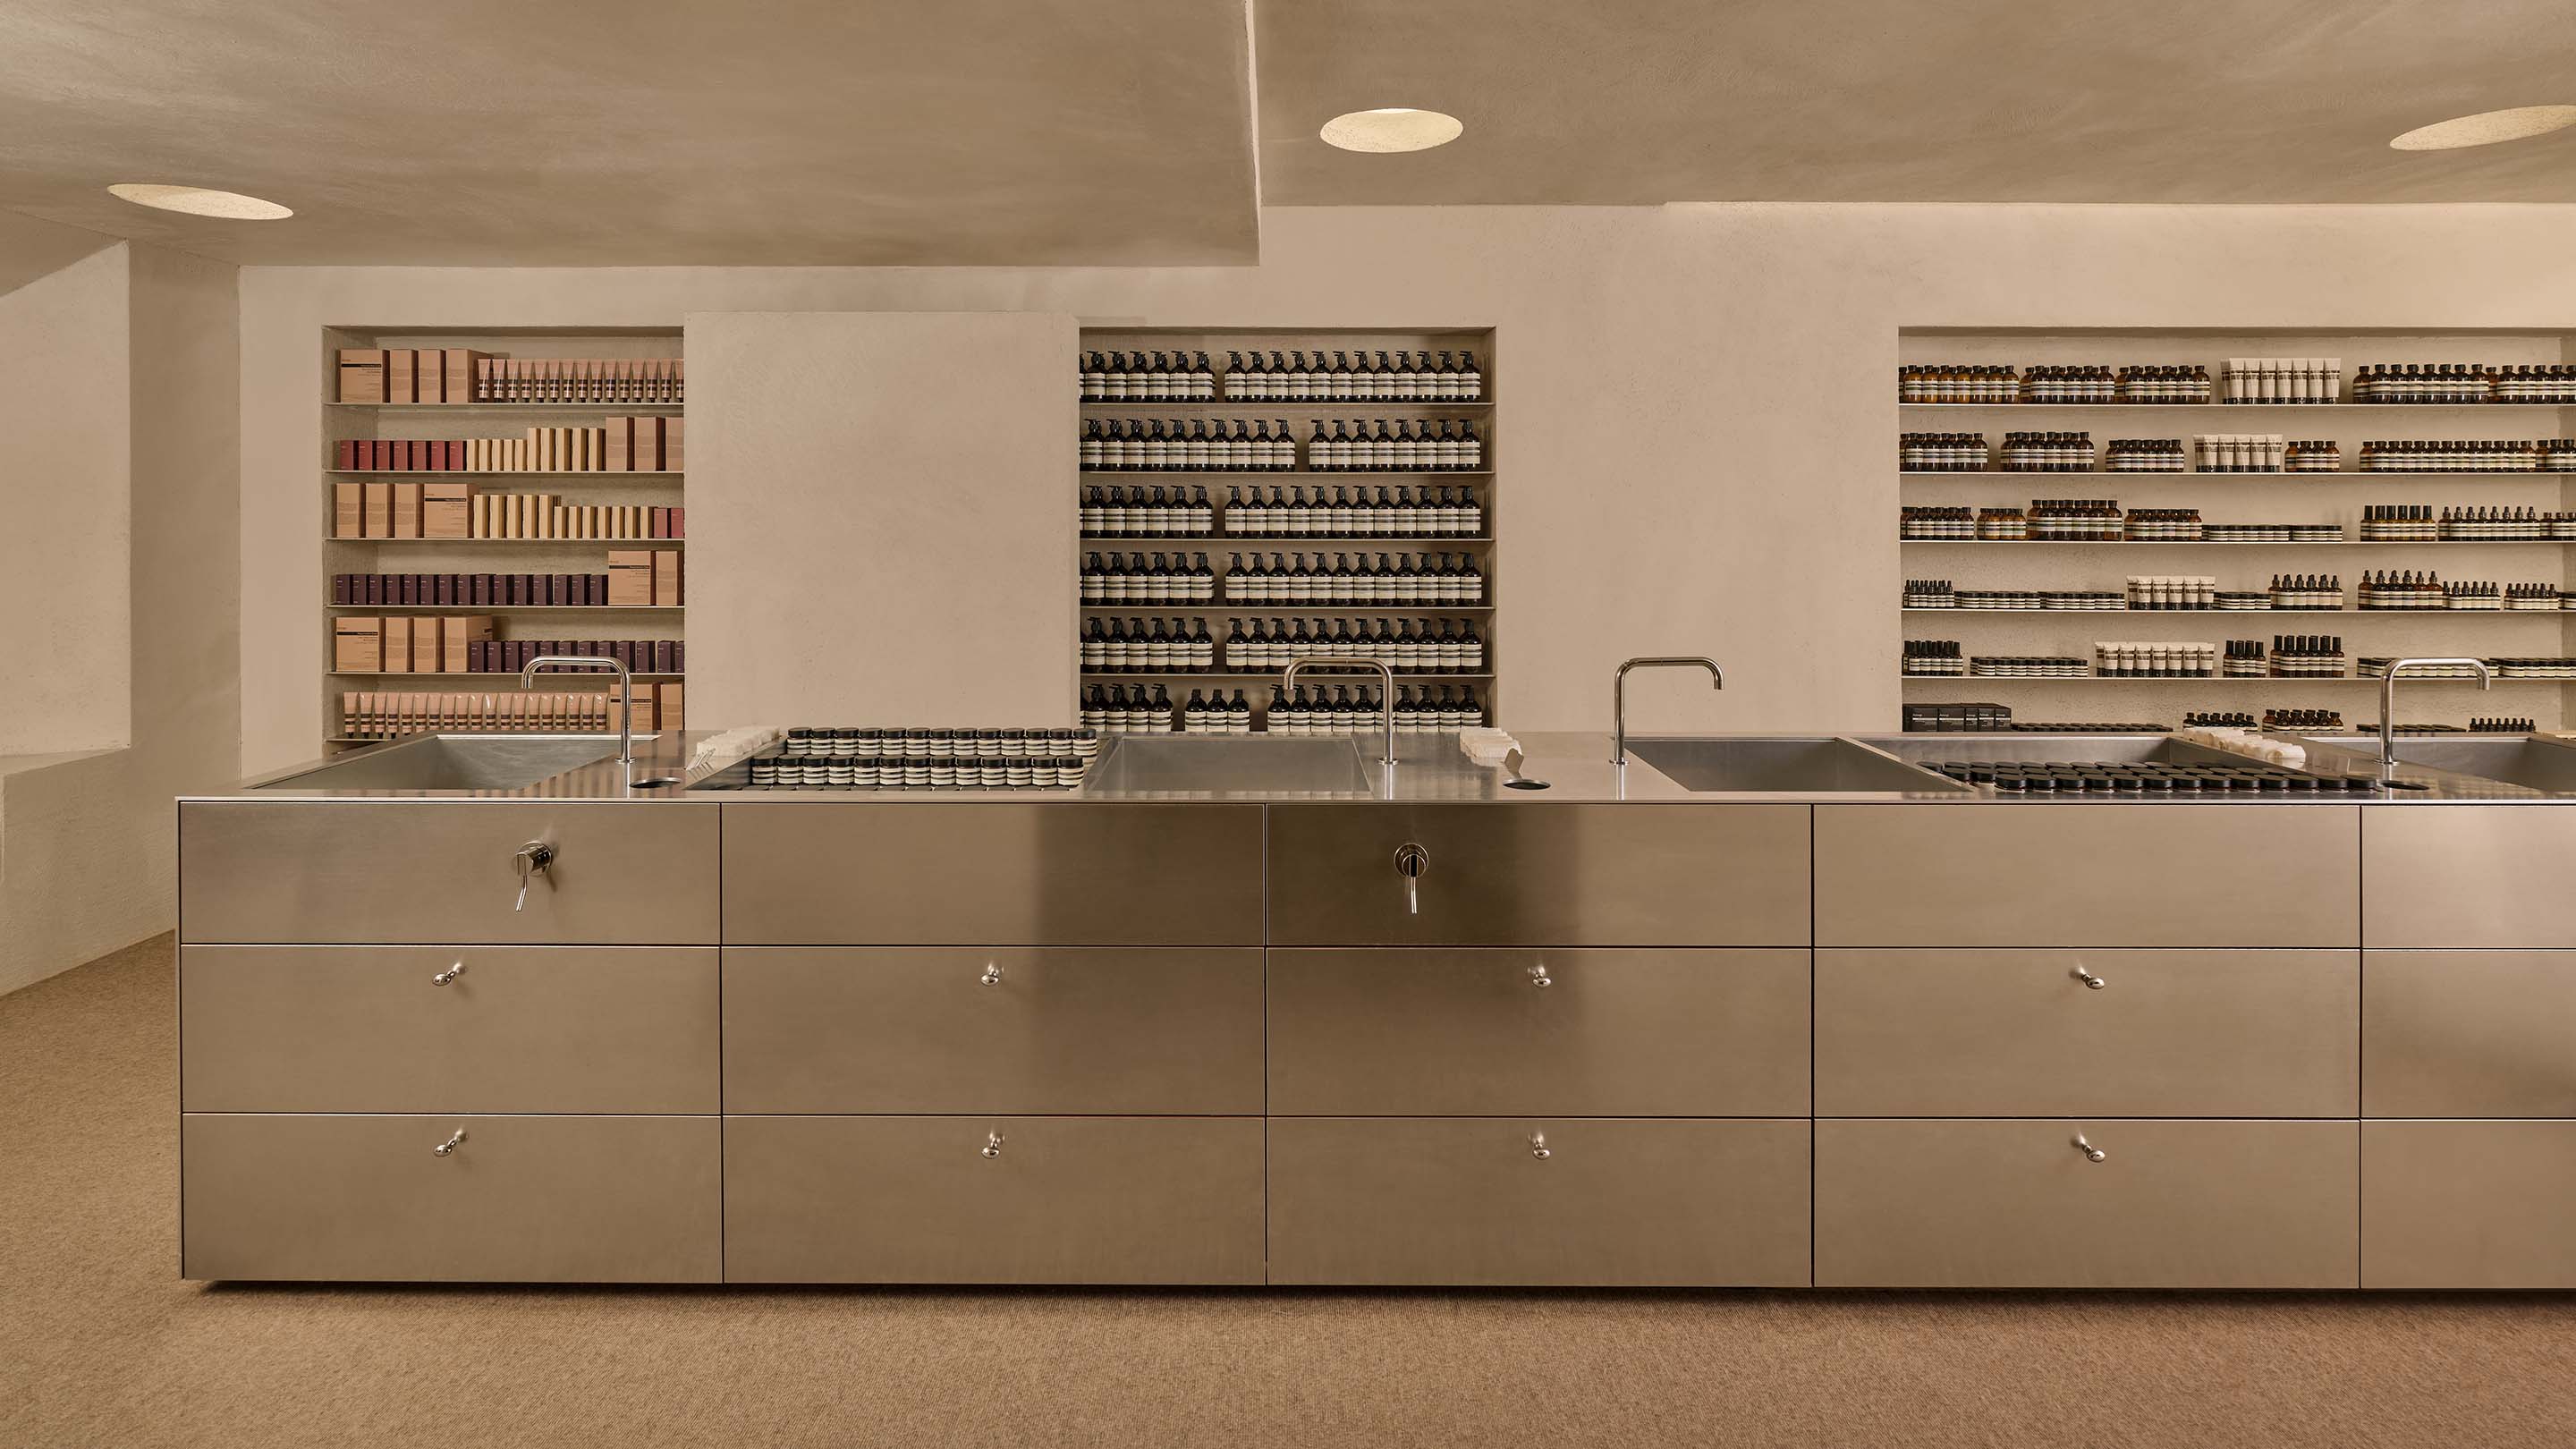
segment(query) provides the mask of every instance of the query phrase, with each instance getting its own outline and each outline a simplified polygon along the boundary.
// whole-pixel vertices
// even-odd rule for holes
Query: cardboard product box
[[[444,402],[461,403],[475,401],[474,384],[479,363],[488,355],[469,349],[450,348],[441,350]]]
[[[496,638],[497,621],[490,615],[446,616],[442,621],[443,668],[448,672],[465,672],[473,667],[476,646],[489,644]]]
[[[656,712],[653,699],[647,689],[638,687],[634,703],[634,731],[639,734],[653,732],[656,728]],[[622,701],[613,688],[607,699],[608,716],[605,728],[611,732],[620,728],[620,721],[625,712]]]
[[[391,349],[386,353],[387,363],[385,373],[386,401],[396,403],[410,403],[418,400],[416,381],[416,354],[410,349]]]
[[[364,484],[363,515],[363,535],[369,538],[390,538],[392,519],[392,483],[369,482]]]
[[[421,485],[421,537],[435,539],[461,539],[472,537],[474,488],[469,482],[437,481]]]
[[[336,538],[364,538],[364,518],[363,483],[353,482],[335,482],[333,486],[334,512],[332,536]]]
[[[423,538],[424,484],[417,482],[398,482],[392,485],[392,538]]]
[[[662,418],[648,416],[631,417],[630,452],[633,471],[646,472],[662,470]]]
[[[380,667],[385,673],[408,673],[414,670],[412,648],[416,621],[408,616],[388,616],[382,620],[383,632],[383,662]]]
[[[411,619],[411,669],[418,673],[445,672],[445,662],[443,620],[435,615]]]
[[[650,550],[612,550],[607,554],[608,584],[607,604],[620,607],[649,606],[655,603],[654,593],[656,581],[655,552]]]
[[[654,582],[654,603],[667,606],[680,605],[685,602],[683,584],[683,554],[676,550],[660,550],[653,553]]]
[[[337,401],[348,403],[380,403],[386,401],[387,375],[387,353],[381,348],[339,349],[337,357]]]
[[[344,616],[333,620],[334,669],[341,672],[372,673],[383,669],[383,619],[372,616]]]
[[[685,468],[684,451],[685,419],[676,417],[660,419],[662,426],[662,467],[668,471],[680,471]]]
[[[606,471],[631,471],[634,465],[632,441],[633,437],[633,418],[620,416],[607,418],[603,427],[602,466]]]
[[[683,701],[684,686],[679,682],[662,682],[653,688],[658,727],[665,732],[684,730]]]

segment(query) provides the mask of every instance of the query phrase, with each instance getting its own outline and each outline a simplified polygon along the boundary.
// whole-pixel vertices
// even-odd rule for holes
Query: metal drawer
[[[2576,1118],[2576,951],[2371,951],[2363,958],[2370,1007],[2363,1023],[2364,1115],[2374,1117]]]
[[[736,1113],[877,1113],[1260,1114],[1263,1110],[1263,954],[1256,948],[732,948],[725,950],[725,1104]]]
[[[2576,1201],[2576,1121],[2457,1121],[2369,1122],[2362,1124],[2362,1286],[2370,1288],[2576,1289],[2576,1234],[2570,1234],[2569,1202]]]
[[[712,1282],[720,1279],[720,1133],[715,1117],[191,1115],[182,1117],[183,1277],[197,1279],[614,1282]],[[461,1129],[466,1137],[443,1157],[433,1150]]]
[[[1988,1116],[2084,1114],[2135,1116],[2353,1117],[2358,1103],[2360,987],[2358,952],[2322,950],[1828,950],[1816,952],[1816,1111],[1825,1116]]]
[[[1390,1116],[1525,1114],[1652,1117],[1803,1116],[1809,1112],[1809,953],[1802,949],[1384,949],[1282,950],[1270,953],[1270,1110],[1289,1115]]]
[[[1800,805],[1376,805],[1287,804],[1269,807],[1270,938],[1273,945],[1804,946],[1810,941],[1808,807]],[[1410,901],[1395,856],[1406,844],[1421,846],[1428,858]]]
[[[196,1112],[304,1112],[713,1113],[719,1110],[717,949],[710,947],[510,947],[188,946],[179,953],[182,1106]]]
[[[1262,842],[1259,806],[1042,803],[894,802],[725,804],[724,809],[724,923],[727,943],[759,945],[1127,945],[1259,945],[1263,938]]]
[[[717,820],[714,807],[668,804],[469,801],[382,804],[339,801],[191,803],[180,806],[181,941],[193,943],[711,944],[717,939]],[[528,890],[524,909],[513,909],[520,885],[514,856],[532,840],[556,848],[550,884],[542,877]]]
[[[1836,1287],[2328,1288],[2356,1285],[2359,1142],[2356,1122],[1985,1119],[1951,1121],[1842,1119],[1816,1122],[1816,1283]],[[2094,1162],[2073,1141],[2079,1134],[2106,1155]]]
[[[2545,806],[2441,806],[2437,808],[2371,810],[2363,826],[2365,940],[2374,948],[2576,948],[2576,895],[2566,890],[2566,862],[2576,851],[2576,812]]]
[[[1803,1286],[1810,1281],[1809,1123],[1805,1120],[1413,1119],[1279,1118],[1270,1123],[1269,1281],[1277,1284],[1646,1286],[1683,1285]]]
[[[739,1116],[726,1118],[726,1274],[735,1282],[1255,1284],[1263,1278],[1263,1123],[1257,1118],[1129,1118]]]
[[[1934,809],[1917,806],[1816,806],[1816,942],[1826,946],[1932,946],[2357,947],[2360,943],[2358,806],[2094,805],[2032,804],[2006,808]]]

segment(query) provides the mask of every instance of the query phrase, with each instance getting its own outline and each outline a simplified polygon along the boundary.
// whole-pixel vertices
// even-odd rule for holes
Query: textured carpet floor
[[[2576,1441],[2576,1297],[2290,1295],[2286,1296],[623,1290],[204,1287],[177,1279],[172,955],[162,939],[0,1000],[0,1446],[1039,1445],[1413,1446],[2263,1446],[2564,1446]]]

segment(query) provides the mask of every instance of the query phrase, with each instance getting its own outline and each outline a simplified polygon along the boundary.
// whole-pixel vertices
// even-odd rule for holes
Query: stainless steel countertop
[[[1520,733],[1524,775],[1551,782],[1545,791],[1508,789],[1503,770],[1474,765],[1449,735],[1402,736],[1393,775],[1369,759],[1374,740],[1361,741],[1367,790],[1305,792],[1232,788],[1214,777],[1202,789],[1118,790],[1091,783],[1072,789],[633,789],[615,759],[581,765],[530,785],[504,789],[394,789],[298,788],[293,781],[365,754],[396,749],[407,741],[390,742],[246,780],[231,788],[179,796],[182,801],[573,800],[678,805],[785,802],[910,805],[967,802],[1152,802],[1291,803],[1303,801],[1529,804],[1606,803],[1724,803],[2002,805],[2040,809],[2085,804],[2156,806],[2194,804],[2290,807],[2357,803],[2375,808],[2466,803],[2576,804],[2576,796],[2554,796],[2505,784],[2409,767],[2400,776],[2429,787],[2374,795],[2314,797],[2007,797],[1987,788],[1954,792],[1771,791],[1694,792],[1634,755],[1634,746],[1682,738],[1843,738],[1874,748],[1900,742],[1917,754],[1955,742],[1959,758],[2015,758],[2014,746],[2054,745],[2050,758],[2071,758],[2067,749],[2165,737],[2055,736],[2003,734],[1724,737],[1659,735],[1635,737],[1624,771],[1609,764],[1610,738],[1605,732]],[[637,739],[637,778],[680,775],[696,745],[718,732],[694,731]],[[2368,762],[2326,746],[2312,751],[2311,768],[2332,763],[2357,770]],[[1119,742],[1112,736],[1092,771],[1096,780]],[[604,736],[603,751],[614,756],[615,738]]]

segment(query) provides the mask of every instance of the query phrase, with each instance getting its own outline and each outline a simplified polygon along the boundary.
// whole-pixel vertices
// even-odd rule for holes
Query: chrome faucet
[[[1285,666],[1278,691],[1283,695],[1292,687],[1299,672],[1310,665],[1335,665],[1374,668],[1382,674],[1384,683],[1381,699],[1384,740],[1381,763],[1391,768],[1396,765],[1395,673],[1391,665],[1381,658],[1300,657]]]
[[[634,762],[632,723],[634,715],[631,672],[625,664],[612,658],[593,656],[541,656],[530,661],[521,672],[522,688],[532,688],[539,670],[549,668],[590,669],[611,669],[618,675],[620,694],[620,745],[619,760],[631,776]]]
[[[1715,662],[1705,657],[1676,656],[1672,657],[1644,657],[1628,659],[1619,666],[1614,682],[1614,748],[1613,763],[1623,769],[1626,762],[1625,750],[1624,683],[1629,672],[1637,668],[1678,667],[1706,669],[1712,678],[1713,689],[1723,690],[1723,673]]]
[[[2380,758],[2378,781],[2383,787],[2394,782],[2397,764],[2394,752],[2394,704],[2395,686],[2400,672],[2412,666],[2468,666],[2476,669],[2483,691],[2492,689],[2492,673],[2485,661],[2464,657],[2399,658],[2390,662],[2383,673],[2381,696],[2381,717],[2379,723]]]

